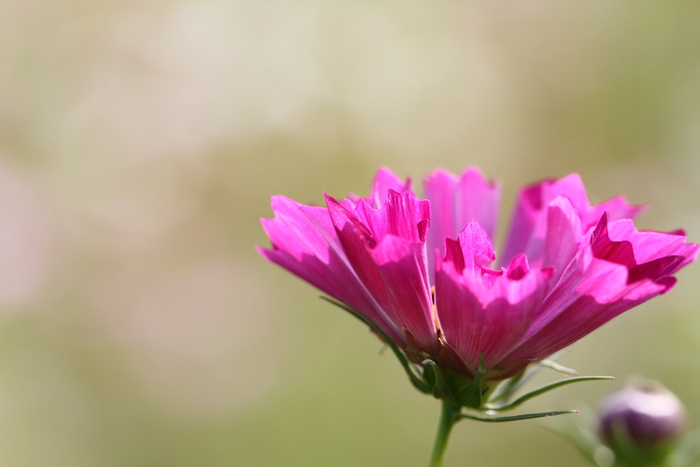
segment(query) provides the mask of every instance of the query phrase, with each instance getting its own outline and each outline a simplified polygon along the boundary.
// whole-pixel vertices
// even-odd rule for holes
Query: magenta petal
[[[544,309],[521,342],[499,365],[505,368],[518,365],[524,361],[539,360],[571,344],[625,311],[655,296],[665,292],[676,282],[665,277],[656,282],[646,279],[630,285],[627,281],[627,268],[621,265],[593,258],[589,270],[573,288],[560,289],[548,297],[543,305]]]
[[[364,313],[378,325],[393,339],[403,343],[403,332],[388,319],[386,314],[370,295],[355,273],[345,255],[326,208],[306,206],[281,196],[271,198],[275,219],[261,219],[262,224],[273,245],[272,249],[258,248],[258,252],[268,260],[288,270],[332,297],[348,303]]]
[[[371,222],[371,229],[364,225],[360,219],[327,195],[328,208],[338,237],[349,262],[367,290],[396,327],[407,329],[424,352],[435,352],[436,338],[427,268],[427,257],[424,243],[396,236],[392,231],[400,231],[415,239],[419,236],[414,222],[421,216],[421,208],[426,207],[418,203],[413,204],[416,212],[406,212],[408,200],[416,197],[411,193],[400,194],[391,191],[387,202],[380,210],[374,211],[361,201],[356,209]],[[412,222],[415,232],[407,233]],[[402,211],[408,218],[399,218]]]
[[[498,207],[500,200],[500,185],[489,182],[477,168],[467,168],[458,179],[454,174],[439,168],[424,179],[425,196],[430,201],[433,214],[428,246],[430,251],[439,250],[441,257],[445,252],[444,242],[446,238],[455,238],[468,223],[475,220],[483,227],[489,237],[494,237],[498,218]]]
[[[683,262],[682,266],[695,259],[698,251],[698,245],[691,243],[686,243],[685,236],[675,234],[650,231],[638,231],[631,220],[618,220],[608,224],[607,229],[608,235],[611,241],[617,242],[622,241],[627,241],[631,243],[633,247],[635,260],[636,264],[641,264],[664,256],[679,255],[690,259]]]
[[[370,206],[376,209],[380,208],[386,200],[388,191],[393,190],[400,193],[411,190],[411,181],[410,177],[403,181],[389,169],[385,167],[381,167],[377,172],[372,183],[369,195],[366,199],[350,193],[347,199],[341,200],[340,204],[350,211],[354,210],[360,200],[364,200]]]
[[[445,341],[453,347],[469,366],[475,368],[479,366],[480,354],[484,354],[487,369],[493,368],[519,341],[527,331],[537,310],[537,306],[542,300],[546,291],[545,285],[551,275],[550,271],[535,271],[526,274],[527,264],[521,264],[522,259],[515,260],[513,276],[521,276],[516,280],[504,276],[496,277],[489,288],[481,275],[474,275],[466,268],[461,275],[450,261],[439,262],[436,274],[436,306],[441,328]]]
[[[566,210],[575,212],[579,218],[587,211],[589,204],[584,186],[578,174],[571,174],[559,180],[546,180],[526,187],[520,192],[507,237],[504,254],[501,260],[502,264],[508,262],[519,253],[526,253],[533,264],[541,259],[547,234],[547,220],[549,203],[558,197],[564,197],[569,201],[571,208]]]
[[[413,242],[425,242],[427,231],[431,216],[429,201],[420,200],[411,192],[399,193],[389,189],[386,201],[380,209],[373,209],[365,202],[359,202],[353,214],[360,223],[368,228],[375,240],[379,242],[387,235],[394,235]]]
[[[460,191],[458,200],[461,212],[461,224],[457,228],[461,228],[473,220],[476,220],[483,228],[490,238],[494,238],[496,231],[498,220],[500,197],[500,184],[490,183],[477,168],[468,168],[462,174],[460,181]]]
[[[481,269],[487,267],[496,257],[491,241],[487,233],[476,220],[472,220],[462,231],[459,235],[459,242],[463,257],[463,269],[465,268],[472,274],[481,274]]]
[[[627,240],[613,241],[609,238],[607,215],[608,214],[604,213],[592,234],[591,243],[591,247],[593,254],[596,258],[604,259],[611,262],[623,265],[630,269],[637,265],[635,258],[634,249],[631,242]]]
[[[383,283],[383,287],[373,284],[369,285],[389,313],[404,328],[410,331],[421,350],[431,353],[435,353],[436,333],[432,309],[432,304],[425,252],[425,246],[420,243],[413,243],[401,238],[389,235],[375,248],[370,252]]]
[[[663,257],[635,266],[629,270],[628,283],[633,283],[645,279],[657,280],[676,272],[686,260],[685,256],[672,255]]]
[[[558,195],[548,206],[547,228],[542,257],[542,266],[554,268],[554,284],[561,277],[564,271],[575,255],[582,240],[580,218],[568,199]]]
[[[547,192],[545,202],[548,202],[558,196],[563,196],[569,199],[571,203],[578,211],[582,213],[586,211],[590,205],[584,184],[579,174],[573,173],[553,182],[547,186]]]
[[[543,208],[543,191],[548,183],[547,181],[523,188],[519,193],[509,229],[503,253],[500,259],[500,264],[507,264],[518,254],[526,251],[533,235],[540,216],[540,213]]]
[[[646,210],[646,205],[635,205],[629,204],[623,196],[617,196],[607,201],[591,207],[585,216],[585,222],[587,226],[592,226],[598,221],[604,212],[607,213],[609,220],[614,221],[624,219],[634,219],[641,213]]]
[[[548,180],[526,187],[520,192],[507,237],[502,263],[509,262],[517,253],[526,253],[533,264],[540,260],[543,251],[547,229],[548,205],[555,199],[560,196],[568,199],[574,211],[580,220],[581,234],[597,224],[604,212],[608,212],[608,217],[612,220],[633,217],[643,210],[644,206],[629,205],[623,197],[617,197],[603,203],[594,206],[590,205],[584,186],[578,174],[572,174],[559,180]]]
[[[696,257],[698,250],[698,245],[685,243],[685,238],[678,235],[655,232],[638,232],[630,220],[621,220],[608,223],[605,213],[591,235],[590,244],[582,244],[577,254],[543,304],[524,342],[536,335],[540,336],[539,342],[547,340],[545,330],[552,331],[553,323],[561,323],[564,315],[572,324],[572,329],[581,327],[581,331],[571,331],[572,335],[581,332],[587,333],[600,324],[581,325],[581,321],[593,323],[603,323],[625,310],[644,300],[665,292],[676,282],[668,277]],[[585,314],[581,303],[589,304],[592,314]],[[618,300],[622,305],[607,306]],[[536,344],[520,344],[528,348]]]
[[[592,235],[591,245],[594,255],[598,258],[624,265],[628,268],[629,272],[628,282],[635,282],[645,278],[657,279],[674,273],[682,267],[695,259],[698,253],[698,245],[687,243],[685,237],[676,233],[667,233],[648,231],[638,232],[630,220],[622,220],[607,223],[607,215],[604,214]]]
[[[431,252],[437,249],[442,257],[445,252],[445,240],[449,238],[455,239],[463,226],[459,226],[460,219],[457,215],[457,208],[455,200],[455,195],[459,181],[456,176],[442,169],[437,169],[424,180],[425,196],[430,202],[432,216],[428,239],[428,250]]]
[[[376,209],[380,208],[385,203],[389,189],[400,193],[411,190],[411,179],[409,178],[404,182],[389,169],[385,167],[381,167],[375,175],[368,200],[371,206]]]
[[[507,278],[513,280],[520,280],[528,274],[530,270],[528,262],[526,256],[521,254],[514,258],[506,269],[507,270],[506,275]]]

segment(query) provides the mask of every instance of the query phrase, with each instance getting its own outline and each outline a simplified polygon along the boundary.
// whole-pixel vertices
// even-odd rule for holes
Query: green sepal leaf
[[[539,364],[543,367],[548,368],[558,372],[572,376],[578,376],[578,372],[575,370],[564,366],[557,363],[552,359],[544,359]]]
[[[434,396],[435,394],[435,387],[437,383],[437,377],[434,371],[434,366],[425,364],[423,367],[423,374],[422,372],[423,379],[428,388],[430,388]]]
[[[499,385],[489,399],[489,404],[495,405],[498,401],[503,401],[503,404],[508,403],[513,396],[518,391],[530,380],[544,369],[544,367],[538,364],[525,369],[518,374]]]
[[[506,422],[548,417],[565,414],[577,414],[580,412],[576,410],[567,410],[565,411],[559,411],[535,413],[525,414],[512,416],[496,417],[482,417],[461,413],[457,414],[456,417],[460,419],[467,419],[485,422]]]
[[[447,383],[441,370],[437,364],[431,360],[426,360],[423,365],[423,375],[426,382],[429,380],[434,381],[432,389],[433,394],[436,398],[444,400],[454,405],[458,405],[457,401]]]
[[[384,339],[385,344],[389,346],[398,359],[400,363],[406,372],[412,384],[420,391],[428,394],[432,393],[432,389],[426,383],[421,376],[417,375],[412,364],[408,360],[406,356],[386,334],[381,328],[374,323],[371,319],[361,312],[347,303],[334,300],[322,295],[320,298],[348,312],[370,327]]]
[[[488,403],[495,405],[496,402],[508,403],[515,394],[518,391],[530,380],[544,369],[547,368],[566,373],[570,372],[575,375],[578,375],[576,371],[562,366],[555,363],[555,360],[562,356],[564,352],[558,352],[548,359],[539,362],[526,368],[517,375],[505,381],[503,384],[499,385],[489,399]]]
[[[484,355],[483,352],[480,356],[480,362],[477,373],[472,381],[457,392],[457,401],[461,406],[478,409],[483,405],[482,381],[486,371]]]
[[[517,407],[526,401],[547,392],[560,387],[578,382],[601,380],[613,380],[616,378],[609,376],[588,376],[584,377],[579,377],[566,379],[554,382],[527,393],[512,402],[501,405],[487,405],[486,410],[505,411],[513,409]]]

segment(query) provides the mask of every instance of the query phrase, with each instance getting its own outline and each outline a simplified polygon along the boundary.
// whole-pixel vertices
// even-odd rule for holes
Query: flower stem
[[[443,464],[443,459],[449,437],[453,426],[459,419],[456,415],[460,412],[460,408],[452,403],[443,400],[441,416],[431,458],[430,467],[441,467]]]

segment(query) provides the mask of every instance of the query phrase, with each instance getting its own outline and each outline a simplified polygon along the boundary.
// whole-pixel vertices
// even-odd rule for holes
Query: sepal
[[[472,381],[461,389],[457,394],[457,399],[460,405],[466,407],[476,409],[482,409],[484,393],[487,388],[482,388],[482,383],[486,370],[484,355],[482,352],[480,355],[480,363],[475,376]]]
[[[500,385],[496,389],[491,396],[489,401],[491,404],[502,403],[507,403],[526,383],[543,370],[546,367],[542,365],[534,365],[529,367],[528,367],[516,375],[506,380]]]
[[[499,405],[490,404],[486,404],[485,407],[487,410],[500,411],[505,411],[513,409],[517,407],[528,400],[562,386],[579,382],[599,380],[613,380],[616,378],[609,376],[589,376],[585,377],[578,377],[561,380],[546,385],[523,395],[511,402]]]
[[[430,359],[423,362],[423,377],[427,385],[428,384],[432,384],[432,393],[436,398],[444,400],[456,406],[460,406],[455,397],[438,365]]]
[[[462,413],[457,414],[459,419],[467,419],[485,422],[506,422],[523,420],[548,417],[566,414],[576,414],[581,413],[577,410],[565,410],[563,411],[558,411],[535,413],[524,414],[512,416],[488,417],[483,417]]]

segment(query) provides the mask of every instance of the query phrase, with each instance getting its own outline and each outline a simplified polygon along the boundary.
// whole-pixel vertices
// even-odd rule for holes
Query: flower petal
[[[351,265],[366,288],[397,328],[406,328],[421,347],[417,349],[431,353],[436,350],[436,333],[433,318],[424,239],[426,232],[419,227],[430,220],[421,216],[429,215],[429,205],[425,202],[419,202],[411,192],[400,194],[390,190],[386,204],[379,210],[372,210],[361,200],[353,214],[331,197],[326,197],[330,216],[343,249]],[[402,340],[405,346],[405,336]]]
[[[387,167],[381,167],[376,174],[372,184],[371,190],[368,199],[373,208],[377,209],[383,206],[387,198],[387,195],[390,190],[400,193],[411,191],[411,181],[410,177],[404,182]]]
[[[380,208],[385,202],[387,198],[387,194],[390,189],[400,193],[407,191],[411,191],[411,177],[407,178],[405,182],[399,178],[396,174],[386,167],[380,167],[373,180],[369,195],[366,199],[350,193],[347,199],[340,201],[340,204],[353,212],[360,200],[366,201],[368,205],[376,209]]]
[[[542,359],[578,340],[625,311],[669,290],[676,281],[672,278],[665,277],[657,281],[646,279],[630,285],[627,281],[627,267],[595,258],[591,258],[588,270],[583,276],[574,279],[575,285],[569,282],[566,287],[557,288],[544,302],[543,310],[521,342],[503,360],[499,366],[505,369],[519,365],[524,361],[533,361]]]
[[[403,333],[389,318],[369,293],[348,262],[326,208],[306,206],[281,196],[273,196],[272,205],[275,215],[275,219],[261,219],[263,227],[272,242],[273,249],[257,248],[258,252],[268,260],[288,270],[332,297],[348,303],[364,313],[386,332],[393,339],[403,343]]]
[[[506,242],[501,264],[509,261],[519,253],[526,253],[532,264],[536,264],[544,250],[542,246],[546,239],[548,208],[550,202],[559,196],[567,198],[580,219],[582,234],[597,224],[603,213],[607,211],[610,219],[615,220],[626,218],[632,218],[643,210],[644,206],[629,205],[623,197],[617,197],[603,203],[594,206],[590,205],[583,183],[578,174],[571,174],[559,180],[547,180],[528,186],[521,190],[513,215]]]
[[[490,238],[494,238],[496,231],[498,220],[501,186],[497,183],[492,183],[487,180],[479,170],[473,167],[468,167],[462,174],[460,180],[458,201],[460,208],[460,224],[457,228],[461,229],[471,221],[476,220],[484,229]]]
[[[487,232],[476,220],[472,220],[460,233],[458,239],[464,265],[462,269],[466,268],[471,275],[481,275],[482,269],[487,267],[496,257],[492,244]]]
[[[388,190],[385,204],[380,209],[372,209],[364,200],[358,203],[353,213],[357,220],[367,228],[377,242],[381,241],[385,236],[391,234],[413,242],[425,242],[431,215],[429,202],[425,200],[420,200],[411,192],[399,193],[393,190]]]
[[[475,368],[479,365],[480,355],[484,353],[487,369],[493,368],[519,341],[527,331],[547,290],[546,284],[551,276],[551,270],[530,271],[525,256],[517,256],[505,274],[485,277],[475,258],[493,250],[485,231],[473,220],[460,235],[459,242],[450,242],[450,251],[443,260],[437,261],[436,280],[436,307],[441,330],[445,340],[462,358],[468,367]],[[460,262],[459,253],[463,256]]]
[[[547,226],[545,239],[541,255],[542,259],[541,266],[554,268],[553,285],[563,275],[564,271],[575,255],[583,239],[581,232],[581,220],[568,198],[558,196],[548,205]]]
[[[694,260],[698,253],[698,245],[685,242],[685,237],[675,233],[641,232],[637,231],[631,220],[620,220],[609,223],[605,213],[596,227],[590,234],[590,243],[581,245],[576,256],[543,304],[530,329],[516,349],[504,360],[503,365],[514,365],[525,360],[542,358],[574,342],[621,313],[655,296],[666,292],[672,288],[676,281],[671,275],[687,263]]]
[[[430,202],[432,216],[428,239],[428,249],[432,261],[432,251],[438,250],[441,257],[445,252],[445,239],[455,239],[461,229],[458,225],[460,220],[457,214],[457,209],[455,193],[460,180],[453,174],[442,169],[437,169],[424,180],[424,186],[425,196]]]
[[[501,189],[499,184],[489,182],[478,169],[471,167],[464,170],[460,177],[442,169],[437,169],[424,179],[425,196],[430,201],[433,214],[428,243],[429,251],[439,250],[441,257],[445,252],[445,238],[455,238],[470,221],[476,220],[484,229],[489,237],[493,238],[497,225]]]
[[[673,272],[696,258],[698,251],[698,245],[691,243],[686,243],[686,237],[677,233],[667,233],[651,231],[638,231],[631,220],[626,219],[610,222],[603,215],[596,229],[597,238],[595,232],[593,240],[599,250],[610,249],[614,245],[626,242],[632,247],[632,256],[622,262],[619,251],[615,254],[615,259],[611,259],[610,253],[595,255],[622,264],[627,264],[632,267],[639,265],[667,256],[681,256],[685,258]]]

